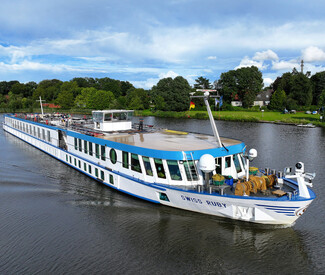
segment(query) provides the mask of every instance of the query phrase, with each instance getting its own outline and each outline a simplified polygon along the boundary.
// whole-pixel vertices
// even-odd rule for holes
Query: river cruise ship
[[[250,167],[250,161],[258,155],[255,149],[246,150],[246,145],[242,141],[226,138],[220,138],[208,103],[209,92],[205,92],[204,97],[214,135],[212,136],[202,134],[155,128],[144,124],[141,118],[135,126],[131,121],[132,111],[126,110],[100,110],[92,112],[92,119],[79,118],[63,115],[7,114],[2,128],[7,132],[99,182],[125,193],[150,202],[211,215],[249,222],[290,226],[302,215],[316,196],[310,188],[315,174],[306,173],[302,162],[297,163],[294,169],[286,168],[282,171],[275,171]]]

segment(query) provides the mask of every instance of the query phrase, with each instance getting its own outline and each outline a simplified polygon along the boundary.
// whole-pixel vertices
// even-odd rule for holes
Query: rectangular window
[[[225,168],[227,168],[231,167],[231,157],[229,156],[225,158]]]
[[[101,146],[101,158],[104,162],[106,158],[106,153],[105,146]]]
[[[78,167],[81,168],[81,162],[82,161],[78,160]]]
[[[140,173],[142,172],[141,169],[140,163],[139,160],[139,156],[136,154],[131,153],[131,168],[132,170]]]
[[[95,168],[95,175],[98,179],[99,176],[98,172],[98,168]]]
[[[165,180],[166,176],[162,160],[160,159],[154,159],[156,169],[158,177],[160,178],[164,178]]]
[[[45,131],[46,130],[42,129],[42,139],[45,140]]]
[[[112,174],[109,175],[109,180],[110,184],[114,185],[114,179]]]
[[[240,173],[242,171],[239,159],[237,154],[235,155],[233,155],[233,159],[236,169],[237,173]]]
[[[167,163],[169,170],[170,175],[172,180],[182,180],[181,174],[179,169],[178,162],[175,160],[167,160]]]
[[[76,166],[77,165],[76,158],[74,158],[74,165]]]
[[[105,178],[104,175],[104,171],[101,170],[100,173],[100,177],[104,182]]]
[[[38,126],[37,130],[38,129],[37,133],[38,132],[37,134],[39,135],[37,135],[39,139],[41,135],[40,132],[40,128]]]
[[[66,160],[68,163],[68,155],[66,155]]]
[[[81,153],[82,149],[82,140],[80,139],[78,139],[79,143],[79,150]]]
[[[184,165],[186,176],[188,181],[193,181],[191,180],[195,181],[199,179],[198,178],[195,167],[194,165],[195,165],[193,161],[184,161]]]
[[[122,164],[124,168],[129,168],[129,161],[128,152],[123,151],[122,154]]]
[[[88,143],[85,139],[84,141],[84,153],[87,154],[88,152],[87,148],[88,146],[87,147]]]
[[[47,132],[47,141],[50,142],[51,142],[51,137],[49,129]]]
[[[146,175],[153,176],[153,173],[152,168],[150,163],[150,159],[147,157],[142,157],[146,173]]]
[[[222,174],[222,160],[224,159],[220,157],[215,159],[216,169],[216,173],[218,174]]]
[[[88,171],[91,175],[92,172],[91,165],[88,165]]]
[[[75,150],[78,150],[78,143],[77,138],[74,138],[74,144]]]
[[[72,163],[72,159],[70,155],[69,157],[69,159],[70,165]]]
[[[89,142],[89,155],[92,156],[93,154],[93,146],[92,142]]]
[[[33,126],[33,135],[36,136],[36,128],[37,127]]]
[[[84,171],[87,171],[87,165],[84,161]]]
[[[96,158],[99,158],[99,144],[95,144],[95,150]]]

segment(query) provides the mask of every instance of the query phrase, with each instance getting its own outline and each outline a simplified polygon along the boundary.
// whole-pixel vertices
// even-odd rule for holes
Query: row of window
[[[143,173],[140,162],[142,158],[142,160],[145,171],[144,171],[147,176],[154,176],[153,169],[157,169],[156,170],[158,178],[166,179],[166,172],[163,164],[163,160],[161,159],[154,158],[154,168],[152,166],[149,157],[142,156],[124,151],[122,151],[122,159],[121,163],[123,168],[130,169],[134,171],[139,173]],[[95,155],[99,159],[106,161],[106,159],[109,159],[112,164],[117,164],[117,154],[115,149],[111,148],[109,152],[109,157],[110,158],[106,158],[106,146],[101,145],[77,138],[74,138],[74,146],[75,150],[82,152],[91,156]],[[179,162],[175,160],[167,160],[166,163],[172,180],[181,181],[182,177],[179,166]],[[184,166],[186,177],[188,181],[194,181],[198,180],[198,178],[195,167],[193,161],[180,161]]]
[[[106,151],[105,146],[99,145],[100,144],[94,144],[91,142],[77,138],[74,138],[74,146],[75,150],[79,150],[81,153],[82,151],[86,154],[89,154],[91,157],[95,153],[96,158],[100,159],[104,161],[106,160]],[[94,149],[93,146],[95,145],[95,151],[92,149]]]
[[[66,162],[68,162],[72,165],[79,168],[85,170],[83,171],[91,175],[93,175],[97,178],[103,181],[105,181],[105,172],[102,170],[92,166],[93,165],[88,164],[85,162],[83,162],[83,169],[81,160],[75,159],[77,158],[72,158],[72,156],[70,156],[66,155]],[[114,185],[114,178],[112,174],[109,174],[109,183],[113,185]],[[94,174],[93,172],[94,170]]]
[[[51,138],[50,131],[48,130],[45,131],[45,129],[34,125],[13,119],[11,119],[10,118],[12,127],[29,134],[40,139],[44,140],[48,142],[51,142]]]

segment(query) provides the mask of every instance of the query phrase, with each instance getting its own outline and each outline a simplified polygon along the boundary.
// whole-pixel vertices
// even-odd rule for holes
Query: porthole
[[[110,159],[113,165],[114,164],[117,162],[117,155],[115,150],[113,149],[111,149],[110,152]]]

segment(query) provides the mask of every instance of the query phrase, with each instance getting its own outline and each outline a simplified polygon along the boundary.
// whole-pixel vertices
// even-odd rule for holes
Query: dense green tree
[[[75,105],[78,107],[82,108],[93,109],[101,110],[110,108],[110,106],[114,104],[114,97],[113,93],[109,91],[99,90],[96,89],[92,87],[90,88],[84,88],[82,89],[80,94],[76,97],[75,101]]]
[[[196,84],[195,82],[194,87],[196,89],[211,89],[212,87],[211,83],[210,83],[209,79],[205,78],[201,76],[196,79],[195,80]]]
[[[81,89],[78,85],[77,82],[67,81],[65,83],[64,81],[60,87],[60,90],[63,91],[71,91],[73,93],[74,97],[74,98],[80,94],[81,93]]]
[[[126,97],[126,101],[129,109],[148,109],[150,104],[149,95],[144,89],[140,89],[132,88],[128,91],[128,93]],[[142,103],[137,107],[136,103]]]
[[[230,103],[233,99],[237,98],[243,102],[243,107],[248,107],[252,105],[257,94],[262,90],[263,84],[262,73],[254,66],[248,67],[240,68],[236,70],[232,70],[222,74],[217,84],[220,90],[220,94],[223,95],[224,101]]]
[[[8,81],[4,81],[0,82],[0,94],[5,95],[6,95],[10,92],[13,85],[19,83],[19,81],[12,81],[6,82]]]
[[[170,77],[162,79],[152,88],[152,93],[155,104],[157,109],[159,109],[158,106],[165,111],[183,111],[188,110],[190,102],[190,96],[189,94],[192,90],[187,80],[180,76],[178,76],[173,79]],[[160,101],[162,97],[164,104],[160,104],[159,99]]]
[[[62,90],[58,95],[57,100],[56,98],[56,103],[61,106],[62,109],[70,109],[74,104],[74,99],[73,92],[69,90]]]
[[[39,83],[36,90],[33,93],[33,98],[34,100],[38,100],[39,98],[40,95],[44,101],[45,99],[47,102],[51,102],[57,98],[59,93],[60,93],[62,83],[64,83],[62,81],[55,79],[51,79],[53,80],[44,80]]]
[[[312,102],[313,97],[312,96],[312,86],[309,78],[305,75],[301,73],[299,73],[292,76],[292,83],[291,92],[289,96],[290,97],[297,101],[297,104],[301,106],[310,106]]]
[[[312,104],[315,105],[321,104],[319,101],[320,96],[325,89],[325,71],[321,72],[319,72],[312,76],[310,79],[312,83],[313,91],[313,99]]]
[[[273,93],[271,98],[270,103],[268,106],[270,109],[275,110],[284,110],[284,109],[286,106],[286,94],[284,90],[278,90]]]

